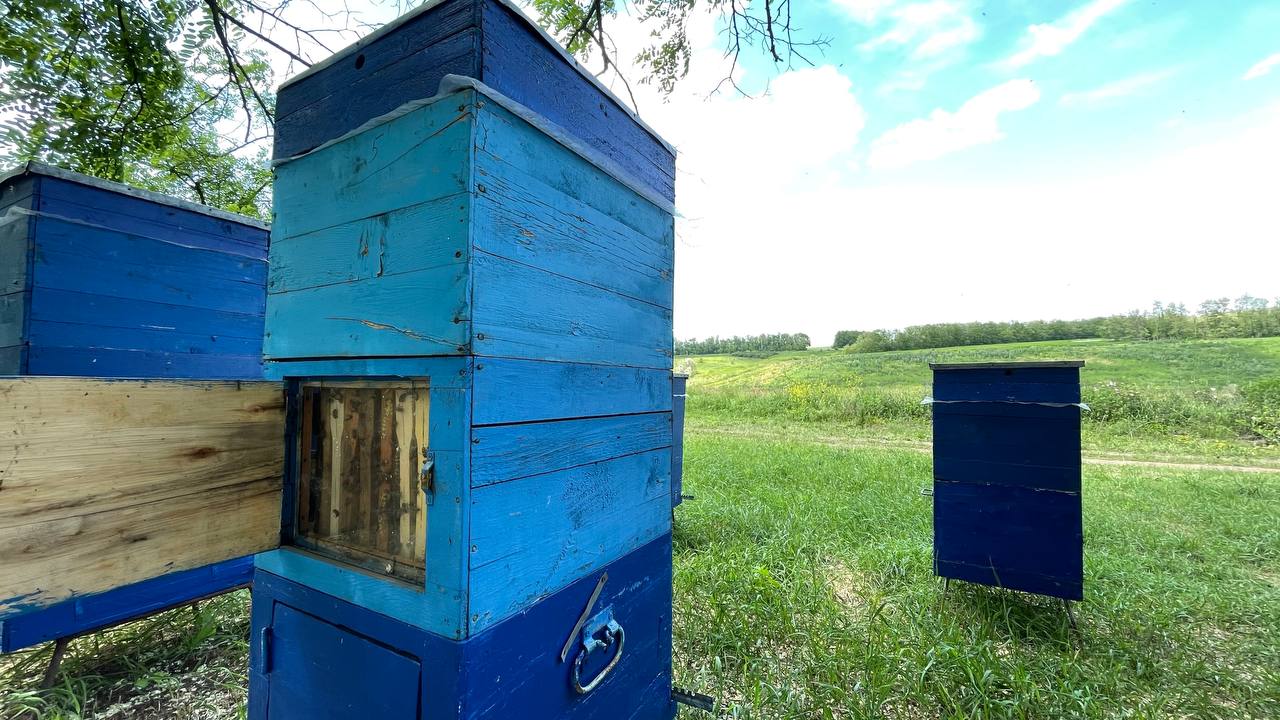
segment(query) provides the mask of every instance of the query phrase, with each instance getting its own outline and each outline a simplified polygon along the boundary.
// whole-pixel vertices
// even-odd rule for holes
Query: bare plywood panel
[[[19,608],[42,605],[268,549],[278,544],[284,436],[284,401],[278,383],[178,381],[119,381],[84,378],[29,377],[0,380],[0,616]]]

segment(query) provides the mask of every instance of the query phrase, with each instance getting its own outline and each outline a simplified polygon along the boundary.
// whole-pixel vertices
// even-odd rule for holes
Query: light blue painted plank
[[[476,364],[474,392],[474,424],[479,425],[667,411],[672,409],[671,374],[667,370],[495,358],[485,358]]]
[[[467,222],[471,195],[459,194],[360,219],[302,235],[274,240],[271,249],[271,265],[268,289],[273,292],[281,292],[420,270],[464,261],[469,249]]]
[[[274,361],[267,363],[267,374],[270,379],[280,380],[287,377],[304,378],[340,377],[381,378],[428,378],[432,388],[442,387],[461,388],[469,387],[471,382],[470,357],[446,357],[350,359],[339,358],[327,359]]]
[[[7,206],[0,205],[0,219],[5,219],[0,224],[0,294],[24,291],[28,287],[29,233],[32,223],[30,217],[20,215],[16,217],[5,215],[11,207],[21,208],[30,205],[30,195],[22,200],[16,200]]]
[[[527,176],[505,177],[499,164],[483,153],[477,159],[477,171],[485,173],[484,190],[476,196],[473,237],[477,249],[571,278],[669,309],[673,301],[673,247],[668,238],[658,240],[645,236],[582,202]],[[630,192],[614,182],[614,192]],[[610,189],[603,185],[597,191],[606,192]]]
[[[643,234],[668,245],[675,233],[672,215],[628,188],[610,175],[495,103],[485,103],[477,117],[475,134],[478,152],[502,164],[477,163],[475,181],[480,184],[489,182],[488,178],[496,175],[514,183],[522,182],[520,175],[527,176],[586,204]]]
[[[277,167],[274,190],[275,204],[274,238],[288,238],[467,191],[471,173],[470,154],[476,93],[468,91],[445,97],[337,143]]]
[[[582,419],[513,425],[477,427],[472,429],[471,483],[474,488],[601,461],[623,455],[670,447],[672,439],[670,412]]]
[[[460,263],[425,270],[346,283],[268,295],[264,352],[267,358],[363,357],[465,353],[468,339],[467,266]]]
[[[342,600],[350,602],[446,637],[462,637],[466,629],[459,624],[461,598],[451,594],[442,596],[404,583],[377,576],[291,548],[281,548],[256,555],[254,568],[289,579]]]
[[[473,634],[525,607],[671,530],[669,478],[671,466],[670,449],[662,449],[477,489],[472,496],[470,627]]]
[[[673,354],[672,311],[592,286],[477,251],[473,258],[473,350],[478,355],[670,369]]]
[[[22,364],[24,346],[10,346],[8,347],[0,347],[0,376],[7,376],[23,374]]]

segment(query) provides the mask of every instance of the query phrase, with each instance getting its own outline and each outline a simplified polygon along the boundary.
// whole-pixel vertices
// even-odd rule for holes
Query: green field
[[[677,683],[721,698],[721,716],[740,718],[1113,718],[1280,718],[1280,452],[1268,436],[1268,380],[1280,377],[1280,339],[1161,342],[1078,341],[877,354],[814,351],[753,358],[717,356],[692,358],[685,468],[685,492],[696,496],[676,512],[675,674]],[[931,503],[920,491],[931,482],[928,412],[918,401],[928,393],[928,360],[1086,359],[1085,474],[1086,600],[1077,607],[1079,631],[1071,631],[1060,605],[1041,598],[956,583],[945,597],[931,570]],[[52,693],[34,693],[48,647],[0,660],[0,717],[31,707],[37,717],[75,718],[122,707],[106,717],[240,718],[247,661],[247,597],[241,593],[73,642],[60,684]]]
[[[929,440],[929,410],[919,402],[929,394],[929,362],[961,362],[1060,359],[1085,359],[1082,377],[1084,399],[1092,409],[1084,415],[1084,447],[1088,455],[1280,466],[1280,338],[1255,339],[1151,342],[1099,340],[1063,341],[863,354],[831,350],[781,353],[767,357],[705,356],[679,359],[677,367],[690,373],[689,422],[693,432],[717,431],[905,444]]]

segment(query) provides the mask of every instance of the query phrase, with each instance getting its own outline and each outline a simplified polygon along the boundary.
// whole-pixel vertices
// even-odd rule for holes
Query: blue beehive
[[[253,379],[262,377],[261,355],[268,228],[252,219],[32,162],[0,179],[0,208],[4,213],[0,234],[0,264],[5,292],[0,310],[0,374],[49,375]]]
[[[274,155],[278,159],[294,156],[315,148],[409,102],[433,95],[444,75],[455,74],[473,78],[532,110],[591,150],[599,160],[619,167],[635,182],[669,202],[674,199],[675,151],[561,50],[551,38],[507,0],[433,0],[285,83],[278,92]]]
[[[935,572],[940,576],[1074,600],[1083,599],[1083,552],[1080,438],[1080,361],[1007,363],[931,364],[934,374],[933,399]]]
[[[0,300],[0,375],[47,375],[144,378],[262,379],[261,338],[264,311],[268,236],[266,225],[245,217],[37,163],[29,163],[0,178],[0,271],[4,288]],[[0,653],[56,638],[71,636],[247,584],[253,570],[251,557],[241,557],[14,614],[0,620]]]
[[[561,88],[549,85],[524,106],[475,82],[453,78],[436,92],[278,166],[265,343],[269,375],[286,380],[291,408],[282,549],[257,556],[250,682],[250,717],[338,718],[371,713],[384,718],[583,717],[667,718],[674,714],[670,690],[673,214],[663,196],[582,138],[614,132],[584,119],[577,135],[542,113]],[[519,62],[577,68],[543,38]],[[371,49],[412,28],[434,31],[430,11],[362,43]],[[350,70],[335,62],[307,80],[334,82]],[[482,0],[466,4],[474,14],[507,7]],[[597,107],[613,100],[593,88]],[[295,147],[282,125],[280,147]]]

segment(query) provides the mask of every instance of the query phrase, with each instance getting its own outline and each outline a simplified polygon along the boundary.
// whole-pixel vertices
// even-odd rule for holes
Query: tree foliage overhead
[[[32,158],[107,179],[128,183],[262,218],[269,213],[269,148],[274,108],[272,58],[295,67],[308,65],[352,41],[368,28],[349,7],[329,13],[325,0],[0,0],[0,164],[12,165]],[[634,0],[626,6],[651,23],[654,42],[636,57],[649,80],[668,92],[688,72],[691,50],[686,32],[691,13],[700,8],[723,15],[728,51],[735,61],[746,48],[761,51],[778,63],[807,62],[806,49],[822,43],[821,38],[803,39],[792,26],[790,0],[743,3],[730,0]],[[544,24],[575,52],[605,58],[605,69],[616,66],[617,49],[609,39],[607,19],[619,10],[617,0],[533,0]],[[301,7],[316,26],[304,28],[293,11]],[[415,0],[385,0],[400,11],[419,3]]]

